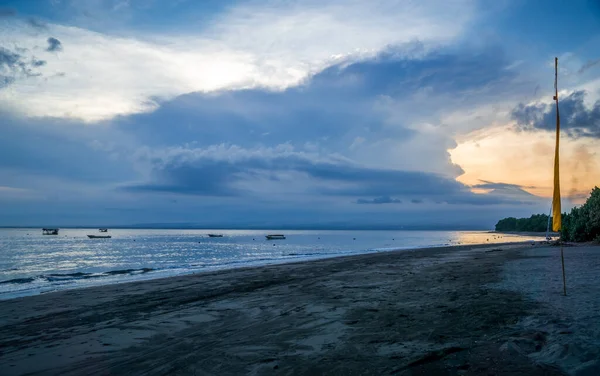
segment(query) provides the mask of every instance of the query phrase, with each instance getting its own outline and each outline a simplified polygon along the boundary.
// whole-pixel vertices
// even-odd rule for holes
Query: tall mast
[[[562,223],[561,218],[561,205],[560,188],[559,165],[559,151],[560,129],[560,122],[558,100],[558,58],[555,58],[555,91],[554,100],[556,104],[556,137],[555,146],[554,169],[554,179],[553,202],[553,231],[560,231]]]
[[[554,180],[553,203],[552,213],[553,215],[553,231],[561,231],[562,226],[561,215],[560,181],[559,174],[559,151],[560,129],[560,122],[558,100],[558,58],[555,58],[555,93],[554,98],[556,105],[556,143],[555,148],[554,171]],[[564,260],[564,254],[562,238],[560,242],[561,246],[561,258],[563,282],[563,294],[567,296],[566,287],[566,282]]]

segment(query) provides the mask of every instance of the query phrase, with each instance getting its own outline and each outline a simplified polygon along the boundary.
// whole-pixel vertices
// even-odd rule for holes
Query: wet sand
[[[568,317],[547,302],[537,299],[521,285],[543,277],[534,270],[530,276],[507,287],[506,277],[540,264],[526,262],[546,257],[548,265],[555,265],[555,248],[526,245],[467,246],[379,253],[306,262],[241,269],[58,292],[0,302],[0,374],[5,375],[39,374],[48,375],[166,374],[173,375],[278,375],[309,374],[360,375],[383,374],[413,375],[460,374],[555,375],[590,370],[581,358],[565,365],[559,361],[560,354],[537,358],[544,350],[561,344],[560,328],[555,331],[548,329],[549,322],[530,321],[536,317],[568,321]],[[559,300],[563,286],[552,280],[544,287]],[[569,344],[580,337],[572,336]]]

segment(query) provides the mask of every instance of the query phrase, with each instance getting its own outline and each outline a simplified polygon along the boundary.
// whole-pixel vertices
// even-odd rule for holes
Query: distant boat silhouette
[[[86,235],[91,239],[108,239],[112,237],[109,235]]]
[[[215,238],[219,238],[224,236],[221,234],[208,234],[208,237]]]

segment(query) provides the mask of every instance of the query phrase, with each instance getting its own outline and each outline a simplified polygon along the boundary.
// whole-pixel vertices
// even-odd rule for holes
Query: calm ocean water
[[[523,241],[534,238],[511,235],[497,235],[484,232],[440,231],[316,231],[220,230],[133,230],[123,229],[109,230],[110,239],[88,239],[86,234],[101,235],[96,229],[61,229],[58,236],[42,235],[41,229],[31,229],[0,229],[0,300],[59,290],[162,277],[245,266],[270,264],[398,249],[408,249],[449,245]],[[266,240],[265,235],[271,233],[285,233],[287,240]],[[224,234],[223,238],[208,238],[207,233]]]

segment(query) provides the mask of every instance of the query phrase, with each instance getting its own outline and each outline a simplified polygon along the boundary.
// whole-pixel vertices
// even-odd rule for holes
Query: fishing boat
[[[43,228],[42,230],[43,235],[58,235],[59,231],[59,229],[55,228]]]
[[[215,238],[220,238],[224,236],[221,234],[208,234],[208,237]]]
[[[109,239],[112,237],[109,235],[86,235],[91,239]]]
[[[99,231],[100,232],[106,233],[108,230],[109,229],[104,228],[100,228]]]
[[[284,235],[280,234],[269,234],[271,235],[266,235],[266,239],[269,240],[284,240],[287,238]]]

